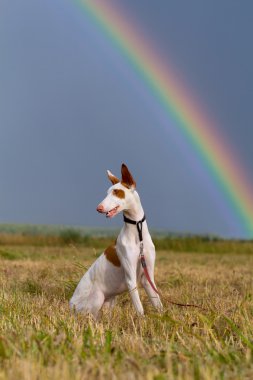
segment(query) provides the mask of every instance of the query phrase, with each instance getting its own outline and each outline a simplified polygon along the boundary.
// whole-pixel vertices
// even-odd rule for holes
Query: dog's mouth
[[[120,206],[117,206],[115,207],[106,213],[106,216],[107,218],[111,218],[115,216],[116,215],[118,210]]]

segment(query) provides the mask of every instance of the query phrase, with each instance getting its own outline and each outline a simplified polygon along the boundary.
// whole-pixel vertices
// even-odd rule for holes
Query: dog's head
[[[107,169],[107,174],[109,179],[113,185],[108,189],[106,198],[97,206],[97,211],[101,213],[105,213],[107,218],[111,218],[118,214],[119,212],[130,209],[133,203],[134,198],[134,194],[136,186],[136,183],[126,165],[122,164],[121,170],[122,180],[119,179],[115,176]]]

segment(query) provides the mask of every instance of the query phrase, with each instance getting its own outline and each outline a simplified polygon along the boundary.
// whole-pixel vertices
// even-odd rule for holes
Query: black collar
[[[140,242],[144,241],[143,240],[142,231],[142,225],[145,220],[146,220],[145,213],[143,217],[140,221],[134,221],[128,218],[124,215],[123,214],[124,221],[125,223],[132,224],[137,226],[138,233]]]

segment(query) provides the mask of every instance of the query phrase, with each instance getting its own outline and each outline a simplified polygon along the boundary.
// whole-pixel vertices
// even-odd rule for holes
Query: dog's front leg
[[[124,257],[121,257],[121,263],[123,267],[125,274],[125,279],[127,286],[129,292],[135,309],[139,315],[144,315],[144,312],[142,304],[140,300],[139,293],[137,287],[137,259],[139,258],[136,258],[134,252],[131,256],[131,253],[127,252],[128,253],[122,256]]]
[[[143,271],[142,275],[141,280],[141,282],[153,306],[160,311],[162,311],[163,306],[160,299],[159,294],[156,293],[153,288],[150,284]],[[156,289],[157,289],[154,278],[154,274],[155,256],[156,256],[154,244],[153,246],[153,242],[145,252],[147,269],[150,277],[151,281]]]

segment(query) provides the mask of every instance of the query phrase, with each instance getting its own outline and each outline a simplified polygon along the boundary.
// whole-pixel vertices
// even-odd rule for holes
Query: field
[[[207,241],[203,239],[164,239],[157,242],[156,282],[164,296],[175,301],[200,305],[205,309],[178,307],[164,301],[164,312],[160,315],[152,309],[143,290],[140,295],[146,312],[145,318],[136,317],[127,293],[119,297],[117,305],[111,314],[104,313],[99,321],[95,322],[88,317],[72,315],[69,310],[68,301],[77,282],[85,270],[101,252],[102,246],[109,243],[110,238],[96,238],[79,241],[79,237],[72,235],[73,241],[66,238],[10,235],[3,234],[0,239],[0,379],[61,379],[156,379],[253,379],[253,242]]]

